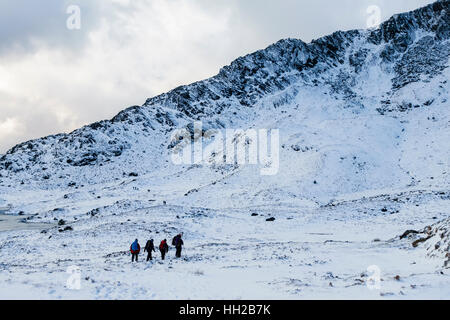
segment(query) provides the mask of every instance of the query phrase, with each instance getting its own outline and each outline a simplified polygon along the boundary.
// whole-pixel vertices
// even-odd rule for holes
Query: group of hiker
[[[175,256],[179,259],[181,256],[182,247],[184,244],[181,234],[177,234],[172,240],[172,245],[175,246],[176,251]],[[136,240],[131,244],[130,249],[131,254],[132,258],[132,262],[138,261],[138,257],[141,248],[139,244],[138,239],[134,239]],[[144,248],[144,252],[147,252],[147,257],[146,261],[152,260],[152,252],[156,252],[153,238],[147,241],[147,242]],[[166,253],[170,250],[166,239],[163,239],[159,246],[159,250],[161,254],[161,259],[164,260]]]

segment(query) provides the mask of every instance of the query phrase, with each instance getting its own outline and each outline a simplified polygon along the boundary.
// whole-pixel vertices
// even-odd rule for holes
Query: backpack
[[[162,250],[164,250],[165,243],[164,240],[162,241],[161,242],[159,246],[159,249]]]
[[[179,236],[175,236],[172,241],[172,245],[175,246],[176,246],[177,242],[177,237]]]
[[[130,247],[131,254],[132,253],[139,253],[140,251],[140,245],[137,243],[135,242],[134,241]]]

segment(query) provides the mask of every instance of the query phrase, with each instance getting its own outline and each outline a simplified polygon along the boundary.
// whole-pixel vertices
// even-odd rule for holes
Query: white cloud
[[[10,118],[6,118],[6,120],[0,123],[0,134],[11,134],[18,130],[19,130],[19,122],[16,120],[18,119]]]

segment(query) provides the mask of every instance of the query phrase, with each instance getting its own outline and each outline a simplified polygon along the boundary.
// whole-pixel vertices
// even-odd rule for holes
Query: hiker
[[[138,261],[138,257],[140,250],[140,246],[138,242],[138,239],[134,239],[136,240],[131,244],[130,249],[130,251],[132,255],[132,261],[133,263],[135,258],[137,263]]]
[[[161,257],[163,261],[165,258],[165,254],[168,252],[169,248],[167,244],[167,240],[165,239],[163,240],[162,240],[159,247],[161,253]]]
[[[152,239],[150,240],[148,240],[144,249],[144,253],[146,250],[148,254],[147,256],[147,260],[146,261],[152,260],[152,251],[155,252],[154,244],[154,240]]]
[[[181,257],[182,245],[184,245],[184,243],[181,237],[183,235],[179,234],[178,235],[174,237],[172,241],[172,245],[174,245],[176,249],[176,256],[177,258]]]

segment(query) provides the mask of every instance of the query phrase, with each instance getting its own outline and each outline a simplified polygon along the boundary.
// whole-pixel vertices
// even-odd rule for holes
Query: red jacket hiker
[[[167,244],[167,240],[165,239],[163,240],[162,240],[159,246],[160,252],[161,252],[161,256],[162,260],[164,260],[166,252],[167,253],[169,249],[169,248]]]

